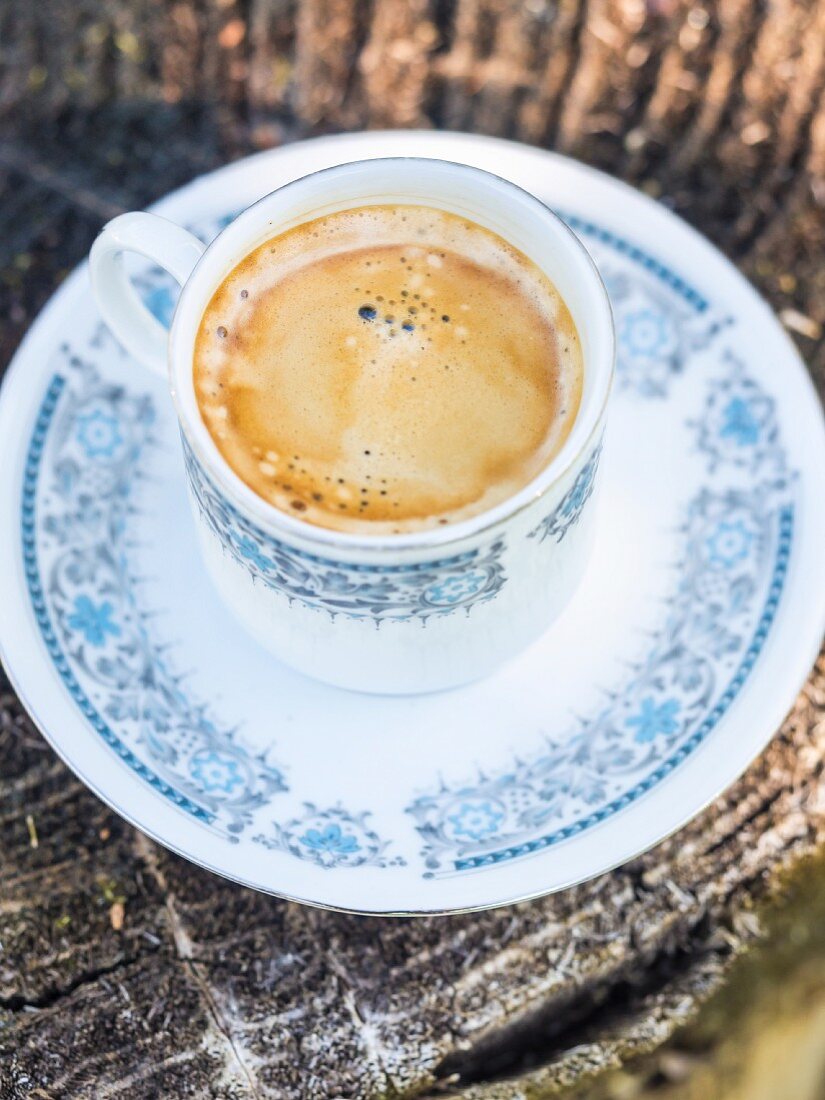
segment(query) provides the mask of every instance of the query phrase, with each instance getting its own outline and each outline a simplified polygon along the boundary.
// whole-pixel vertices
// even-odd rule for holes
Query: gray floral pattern
[[[727,321],[691,307],[690,301],[682,303],[662,285],[658,278],[621,268],[606,260],[600,267],[613,306],[617,344],[616,385],[619,390],[631,390],[646,398],[666,396],[673,379],[681,374],[692,356],[698,351],[705,349],[726,325]]]
[[[40,539],[36,546],[34,523],[24,523],[24,545],[38,619],[57,666],[73,695],[113,749],[156,789],[195,816],[237,837],[251,821],[254,812],[287,787],[281,770],[262,755],[250,752],[237,731],[220,723],[207,705],[191,697],[183,676],[174,671],[165,646],[158,645],[151,636],[149,614],[139,606],[130,562],[128,522],[140,505],[136,495],[141,483],[135,476],[145,452],[153,446],[154,408],[149,400],[103,380],[92,365],[72,356],[65,376],[58,375],[53,382],[33,438],[23,508],[38,512]],[[35,491],[42,466],[43,487],[35,503]],[[42,583],[37,565],[45,565]],[[43,454],[48,429],[50,445]]]
[[[264,810],[272,811],[274,797],[289,790],[282,771],[263,754],[250,751],[236,729],[220,724],[204,703],[194,699],[170,663],[168,643],[156,644],[150,633],[151,614],[135,598],[140,589],[130,563],[128,525],[139,506],[136,494],[143,455],[154,445],[152,403],[102,379],[93,366],[67,352],[66,375],[55,375],[43,404],[30,449],[23,498],[23,538],[29,584],[40,629],[64,683],[98,733],[129,768],[179,808],[235,841]],[[339,804],[328,810],[307,805],[307,818],[273,826],[274,836],[256,835],[252,840],[325,867],[400,864],[385,853],[389,845],[367,826],[367,813],[351,815]],[[41,581],[40,563],[48,563],[45,579]]]
[[[712,489],[704,486],[689,505],[683,530],[684,550],[676,568],[678,587],[667,616],[650,649],[627,682],[608,692],[609,705],[546,743],[533,757],[509,762],[494,772],[480,771],[475,778],[457,787],[443,782],[434,792],[421,794],[407,808],[423,841],[422,855],[430,875],[476,868],[542,851],[610,817],[658,784],[716,726],[749,674],[773,620],[786,575],[793,530],[792,485],[776,420],[774,404],[731,354],[724,355],[722,373],[711,379],[701,420],[692,423],[699,449],[717,475]],[[547,538],[558,531],[554,513],[532,535]],[[738,471],[766,475],[756,487]]]
[[[147,456],[155,445],[153,404],[141,393],[110,381],[66,348],[63,362],[47,390],[29,447],[22,495],[22,540],[32,607],[55,667],[87,722],[135,775],[204,826],[332,871],[403,864],[371,824],[371,813],[308,802],[295,811],[281,767],[249,747],[241,730],[218,717],[209,702],[195,698],[174,665],[170,639],[159,639],[132,560],[130,533],[140,506]],[[697,456],[713,476],[686,506],[676,580],[664,620],[632,674],[608,693],[608,704],[546,742],[532,754],[478,771],[461,782],[432,784],[405,808],[421,842],[425,875],[475,869],[537,852],[607,820],[660,782],[701,743],[725,713],[755,665],[780,602],[793,534],[793,472],[788,470],[774,403],[731,352],[715,357],[703,409],[691,426]],[[225,502],[214,510],[222,540],[258,583],[274,584],[289,598],[329,614],[424,620],[431,614],[448,614],[494,597],[505,581],[499,542],[477,552],[418,567],[358,570],[294,551],[244,525]],[[695,354],[707,350],[726,325],[697,290],[637,247],[582,219],[567,219],[590,239],[611,293],[617,322],[619,391],[631,400],[670,397]],[[531,533],[537,540],[562,539],[591,494],[598,448],[558,509]],[[155,315],[167,322],[174,307],[174,285],[157,270],[144,277],[143,294]],[[196,495],[215,491],[195,470],[192,488]],[[229,217],[204,225],[201,237],[210,238]],[[99,333],[89,343],[94,352],[108,347]]]
[[[515,761],[496,774],[483,772],[459,789],[443,785],[435,793],[422,795],[407,807],[423,840],[425,864],[433,871],[446,866],[459,870],[541,850],[603,820],[638,797],[671,770],[715,707],[722,713],[732,698],[725,675],[745,678],[753,659],[736,664],[754,628],[765,632],[770,622],[786,567],[792,527],[792,510],[763,505],[771,487],[748,494],[702,494],[690,511],[679,593],[666,623],[633,679],[614,692],[612,705],[551,741],[533,759]]]
[[[597,472],[602,450],[601,439],[578,474],[573,484],[557,507],[550,513],[530,532],[528,537],[535,538],[540,542],[551,539],[558,543],[562,540],[573,525],[577,522],[593,492]]]
[[[443,559],[405,565],[377,566],[348,564],[301,551],[264,532],[233,507],[208,478],[184,438],[184,457],[190,487],[203,519],[223,546],[254,580],[282,593],[286,599],[330,615],[373,620],[377,624],[384,620],[426,622],[432,615],[443,615],[462,610],[468,613],[474,606],[494,598],[507,580],[501,559],[505,546],[501,539],[485,547]]]

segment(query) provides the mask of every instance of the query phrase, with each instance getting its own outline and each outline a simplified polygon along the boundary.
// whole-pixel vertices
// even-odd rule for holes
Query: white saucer
[[[495,140],[451,134],[370,134],[315,140],[257,156],[204,177],[159,203],[156,210],[209,236],[235,212],[286,181],[342,160],[409,153],[465,161],[510,177],[558,210],[581,236],[602,270],[614,304],[620,355],[604,462],[597,545],[584,585],[560,621],[517,662],[481,684],[424,698],[377,698],[330,689],[284,669],[246,636],[219,604],[202,569],[188,512],[174,413],[164,387],[126,357],[98,322],[84,269],[76,271],[44,311],[15,358],[0,398],[0,608],[0,650],[12,682],[46,737],[77,774],[115,810],[161,843],[206,867],[249,886],[319,905],[380,913],[480,909],[534,896],[589,878],[647,849],[689,819],[736,777],[773,734],[816,657],[824,626],[825,436],[818,399],[792,346],[758,296],[714,249],[668,211],[601,174],[554,155]],[[156,313],[173,308],[169,281],[147,270],[142,285]]]

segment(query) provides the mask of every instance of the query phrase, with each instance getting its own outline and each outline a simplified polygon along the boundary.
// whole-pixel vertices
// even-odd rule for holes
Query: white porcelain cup
[[[168,376],[179,422],[194,517],[207,569],[221,597],[247,629],[282,661],[309,675],[346,688],[379,693],[419,693],[458,685],[486,675],[541,635],[568,602],[584,571],[593,529],[594,494],[614,361],[614,332],[606,290],[585,248],[564,223],[536,198],[501,178],[468,166],[430,159],[400,158],[350,163],[320,171],[278,189],[243,212],[206,248],[189,232],[151,213],[129,213],[111,220],[94,243],[90,257],[92,284],[103,318],[131,354],[155,372]],[[200,417],[193,381],[193,349],[199,322],[212,294],[236,264],[261,243],[288,228],[334,211],[367,204],[421,204],[456,213],[496,232],[532,259],[552,280],[572,312],[583,346],[584,384],[580,410],[563,448],[532,482],[503,503],[465,521],[412,534],[372,536],[326,530],[281,512],[254,493],[226,464]],[[133,251],[164,267],[183,288],[168,332],[139,301],[123,265],[123,253]]]

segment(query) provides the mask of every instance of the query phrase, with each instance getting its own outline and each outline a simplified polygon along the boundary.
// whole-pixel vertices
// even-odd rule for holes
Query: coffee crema
[[[532,261],[493,232],[456,215],[420,205],[384,205],[343,210],[297,226],[259,246],[230,272],[205,308],[194,346],[194,382],[201,416],[226,462],[253,491],[278,509],[313,524],[338,531],[365,534],[411,533],[470,518],[506,500],[532,480],[558,451],[571,430],[580,402],[583,372],[580,340],[568,309],[550,280]]]

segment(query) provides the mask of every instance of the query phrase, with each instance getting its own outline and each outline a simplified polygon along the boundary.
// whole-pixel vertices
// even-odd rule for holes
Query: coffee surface
[[[292,229],[256,248],[226,277],[204,311],[195,344],[194,381],[202,418],[225,460],[245,483],[273,506],[313,524],[340,531],[378,534],[413,532],[471,517],[503,501],[528,483],[559,450],[577,414],[582,386],[582,358],[578,335],[569,311],[550,281],[529,259],[492,232],[458,216],[426,207],[396,205],[363,207],[330,214]]]

